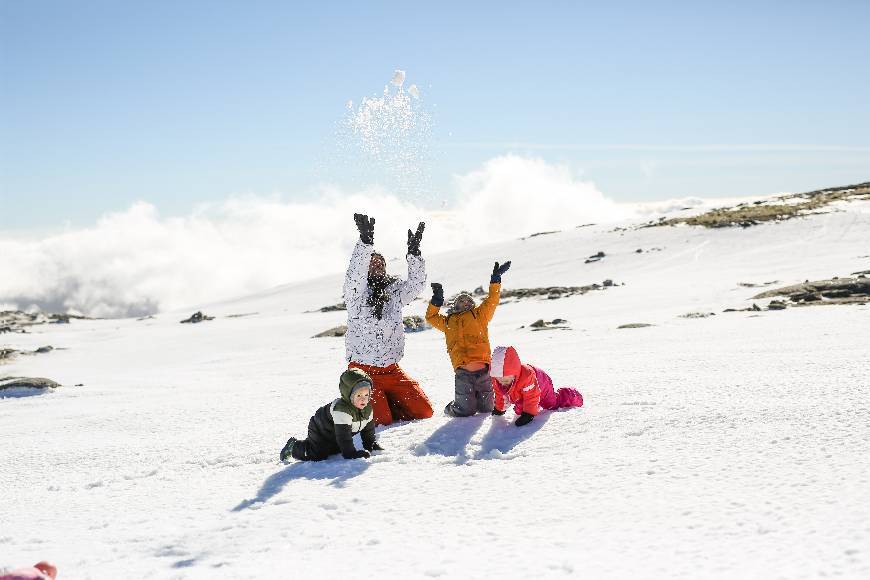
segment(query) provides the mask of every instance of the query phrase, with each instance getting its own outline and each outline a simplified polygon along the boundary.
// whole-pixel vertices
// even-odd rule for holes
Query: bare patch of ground
[[[769,290],[756,295],[753,299],[762,299],[778,297],[786,297],[792,306],[796,306],[851,304],[861,304],[870,302],[870,278],[863,274],[856,277],[834,278],[827,280],[811,281]]]
[[[870,181],[860,184],[831,188],[803,193],[780,196],[767,200],[761,200],[749,203],[742,203],[736,206],[714,209],[696,216],[665,218],[645,224],[640,227],[672,226],[682,224],[712,228],[735,227],[748,227],[771,221],[781,221],[822,212],[826,206],[838,201],[859,200],[870,200]]]

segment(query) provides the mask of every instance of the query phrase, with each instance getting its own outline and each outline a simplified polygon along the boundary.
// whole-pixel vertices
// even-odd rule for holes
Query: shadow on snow
[[[414,452],[419,455],[437,454],[447,456],[465,456],[465,450],[474,435],[479,430],[488,414],[478,414],[470,417],[451,418],[431,434]]]
[[[13,387],[0,390],[0,399],[10,398],[23,398],[28,397],[41,396],[49,393],[48,389],[28,387]]]
[[[504,416],[493,416],[489,431],[483,437],[479,450],[474,459],[490,459],[494,450],[503,454],[511,451],[521,442],[531,437],[546,424],[551,412],[542,410],[531,423],[519,428],[513,424],[514,419],[509,419]]]
[[[244,500],[231,510],[238,513],[257,504],[264,503],[281,492],[285,485],[294,480],[300,479],[317,480],[332,480],[331,485],[338,487],[343,487],[347,481],[359,475],[368,468],[370,462],[362,460],[346,460],[339,455],[325,460],[316,462],[296,462],[273,474],[264,481],[254,498]]]

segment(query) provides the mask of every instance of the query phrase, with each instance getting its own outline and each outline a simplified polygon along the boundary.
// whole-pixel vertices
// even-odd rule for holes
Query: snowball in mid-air
[[[396,69],[393,77],[390,83],[395,86],[399,87],[403,85],[405,80],[405,71]]]

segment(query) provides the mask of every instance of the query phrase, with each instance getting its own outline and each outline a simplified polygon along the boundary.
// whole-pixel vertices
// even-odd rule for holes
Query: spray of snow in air
[[[368,178],[372,178],[397,194],[406,197],[417,198],[426,191],[429,178],[430,138],[432,130],[432,117],[425,110],[419,88],[413,83],[405,89],[406,73],[402,70],[395,70],[393,76],[379,96],[364,97],[357,105],[352,101],[347,102],[347,113],[339,125],[338,138],[349,162]]]

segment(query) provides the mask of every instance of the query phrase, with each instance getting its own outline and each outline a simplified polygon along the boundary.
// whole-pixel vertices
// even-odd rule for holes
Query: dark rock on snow
[[[339,325],[341,326],[334,327],[313,336],[312,338],[331,337],[343,337],[346,333],[347,329],[347,325]]]
[[[204,315],[201,311],[197,311],[188,318],[179,322],[184,323],[199,323],[205,321],[213,320],[215,318],[212,316]]]
[[[529,325],[532,331],[549,330],[554,330],[559,329],[570,330],[567,319],[556,318],[550,321],[547,321],[540,319],[534,322]]]
[[[52,389],[59,387],[60,384],[50,379],[44,378],[12,377],[6,377],[1,379],[0,380],[0,391],[7,389],[17,388]]]
[[[529,235],[525,237],[521,237],[520,240],[524,241],[525,240],[536,237],[545,235],[549,235],[561,232],[557,230],[555,231],[547,231],[534,233]]]
[[[715,313],[709,312],[710,313],[702,312],[691,312],[686,314],[680,315],[681,318],[694,319],[706,318],[708,317],[715,316]]]
[[[605,253],[602,251],[600,251],[595,254],[588,257],[585,261],[585,263],[591,263],[599,261],[603,258],[605,257]]]
[[[537,297],[545,297],[548,299],[555,299],[577,295],[581,295],[591,291],[603,290],[606,287],[611,287],[615,285],[611,280],[609,286],[605,280],[604,285],[594,284],[579,287],[573,286],[557,286],[533,288],[507,289],[501,292],[501,296],[502,300],[517,299],[515,300]]]
[[[827,280],[811,281],[770,290],[754,296],[753,299],[759,299],[781,297],[786,298],[796,306],[840,304],[860,304],[870,302],[870,278],[843,278],[835,277]]]
[[[47,345],[38,348],[33,351],[21,351],[10,348],[6,348],[0,349],[0,363],[10,361],[18,355],[32,355],[48,353],[56,349],[53,346]]]
[[[403,317],[403,324],[406,332],[420,332],[431,328],[431,325],[428,324],[423,317],[415,315]]]

